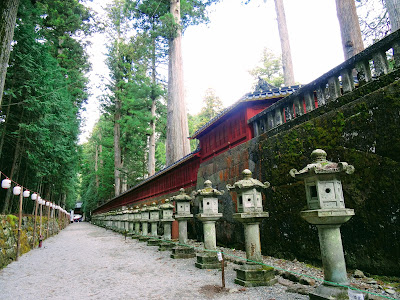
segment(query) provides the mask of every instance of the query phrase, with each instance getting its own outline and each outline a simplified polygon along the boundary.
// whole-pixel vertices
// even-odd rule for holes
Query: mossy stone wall
[[[235,172],[228,172],[226,176],[221,176],[221,169],[225,169],[234,160],[241,170],[247,166],[253,171],[254,177],[262,181],[269,181],[272,185],[266,192],[264,200],[264,210],[270,212],[270,217],[262,222],[261,227],[262,254],[291,259],[298,259],[317,263],[321,261],[317,228],[309,224],[300,217],[300,212],[306,208],[306,203],[304,183],[295,181],[289,174],[289,170],[293,168],[300,169],[311,162],[310,155],[315,148],[323,148],[328,154],[328,159],[332,161],[345,161],[355,166],[356,173],[342,178],[346,207],[355,209],[355,216],[341,227],[342,238],[347,267],[361,269],[375,274],[400,275],[400,176],[400,80],[370,93],[366,92],[369,86],[363,88],[363,97],[356,96],[360,91],[346,95],[302,117],[285,124],[202,164],[199,171],[198,188],[202,187],[201,183],[210,178],[219,189],[236,180]],[[217,223],[217,238],[219,243],[236,247],[243,247],[243,228],[232,220],[235,198],[228,193],[223,196],[220,202],[225,217]],[[248,156],[248,162],[243,162],[244,156]],[[236,161],[237,157],[241,157],[241,161]]]
[[[0,269],[4,267],[16,259],[17,246],[18,224],[18,217],[11,215],[0,215]],[[22,221],[20,256],[32,249],[33,238],[34,218],[33,216],[23,216]],[[59,232],[58,220],[56,220],[50,219],[49,230],[49,237]],[[43,217],[42,222],[42,234],[43,238],[46,238],[47,222],[47,217]],[[39,217],[37,217],[37,226],[35,242],[35,247],[39,244]]]

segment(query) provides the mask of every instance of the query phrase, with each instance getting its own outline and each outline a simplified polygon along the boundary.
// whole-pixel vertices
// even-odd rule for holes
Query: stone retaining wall
[[[16,257],[18,226],[18,217],[11,215],[0,215],[0,222],[1,226],[0,231],[0,269],[12,262]],[[22,221],[21,242],[20,255],[24,254],[32,249],[33,236],[34,220],[34,216],[23,216]],[[58,220],[50,219],[49,233],[49,237],[59,232]],[[42,235],[44,239],[46,238],[47,228],[47,217],[43,217],[42,222]],[[39,217],[37,217],[37,223],[35,243],[35,247],[38,246],[39,240],[39,234],[40,230],[39,225]]]
[[[321,261],[317,229],[300,218],[300,213],[306,206],[304,183],[295,181],[288,173],[291,168],[301,169],[310,162],[310,153],[317,148],[323,148],[328,154],[328,159],[334,161],[345,161],[355,166],[357,172],[342,179],[346,206],[355,210],[355,216],[341,228],[344,250],[348,268],[356,268],[376,274],[400,275],[400,235],[400,155],[400,81],[396,81],[386,87],[370,93],[365,92],[369,84],[363,86],[363,97],[357,96],[361,91],[345,95],[310,113],[303,118],[295,119],[257,137],[200,165],[197,188],[202,188],[205,180],[210,179],[218,189],[225,189],[226,184],[235,182],[244,168],[251,168],[254,178],[272,183],[264,200],[264,210],[270,212],[270,217],[262,222],[261,229],[262,250],[264,255],[293,259],[295,258],[316,263]],[[220,201],[223,218],[216,223],[218,244],[238,248],[243,248],[244,237],[241,225],[233,221],[232,216],[235,210],[236,199],[226,192]],[[195,230],[196,237],[201,239],[202,234],[201,222],[196,222]],[[380,80],[386,80],[398,74],[393,72]]]

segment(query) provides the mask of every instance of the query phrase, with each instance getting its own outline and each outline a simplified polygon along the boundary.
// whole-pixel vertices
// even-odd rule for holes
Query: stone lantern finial
[[[324,150],[320,149],[315,149],[311,154],[311,158],[315,163],[317,162],[321,162],[326,161],[327,154]]]
[[[267,182],[263,183],[256,179],[252,178],[252,173],[249,169],[245,169],[242,173],[243,177],[243,179],[236,182],[232,185],[227,184],[226,188],[229,190],[235,190],[239,191],[243,189],[250,189],[255,188],[256,190],[265,189],[269,187],[271,183]]]

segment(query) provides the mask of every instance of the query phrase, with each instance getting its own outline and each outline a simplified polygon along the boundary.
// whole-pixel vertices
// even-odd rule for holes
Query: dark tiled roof
[[[262,100],[285,97],[291,94],[295,91],[299,89],[302,85],[297,85],[293,86],[277,88],[274,88],[267,91],[260,91],[246,94],[242,97],[236,102],[227,108],[223,110],[216,116],[196,131],[190,138],[192,139],[197,137],[201,133],[214,123],[220,119],[229,112],[242,103],[246,102]]]

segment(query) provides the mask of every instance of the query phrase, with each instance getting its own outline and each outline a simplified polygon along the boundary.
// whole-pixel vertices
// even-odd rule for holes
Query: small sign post
[[[222,279],[222,288],[225,288],[225,282],[224,265],[224,258],[221,252],[217,252],[218,259],[221,263]]]
[[[348,292],[349,300],[364,300],[364,295],[361,293],[357,293],[359,292],[349,289],[348,288]]]

